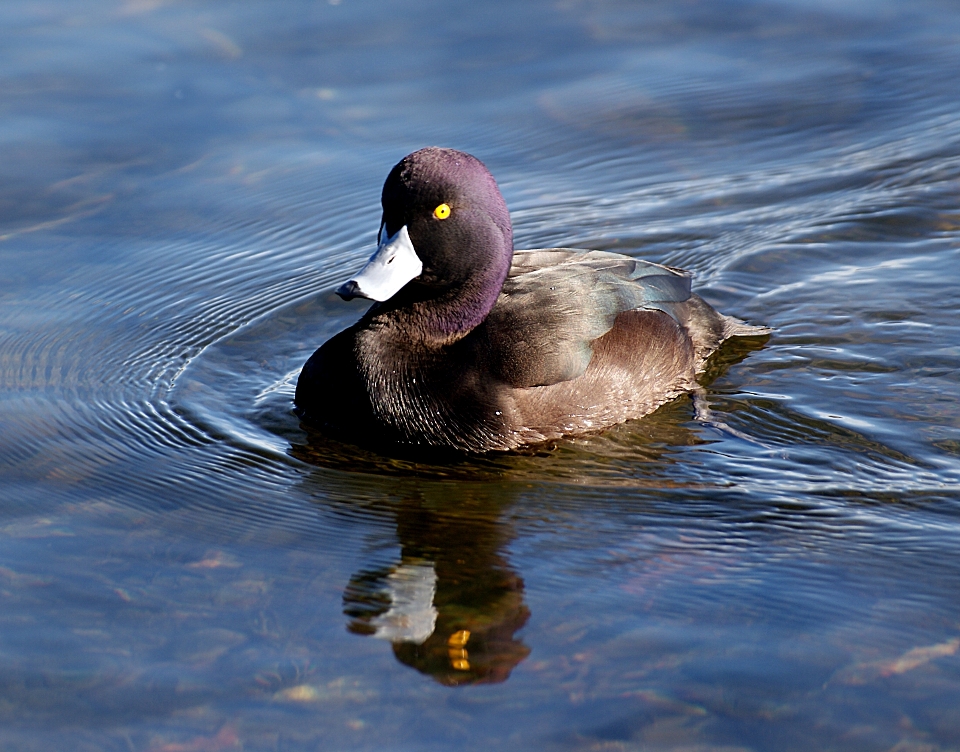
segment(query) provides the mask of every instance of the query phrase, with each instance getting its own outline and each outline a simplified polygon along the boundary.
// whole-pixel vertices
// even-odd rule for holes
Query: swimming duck
[[[494,178],[479,159],[457,150],[429,147],[406,156],[390,172],[382,190],[382,215],[377,250],[359,273],[336,290],[345,300],[361,297],[376,301],[358,322],[323,344],[302,367],[294,401],[304,421],[364,442],[427,446],[469,452],[504,450],[592,431],[644,416],[680,394],[697,388],[696,378],[710,355],[729,337],[766,335],[769,331],[720,314],[690,290],[690,273],[615,253],[561,248],[514,251],[509,212]]]

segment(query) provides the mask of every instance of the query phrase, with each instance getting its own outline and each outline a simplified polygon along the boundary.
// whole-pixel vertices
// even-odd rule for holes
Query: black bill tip
[[[337,288],[336,293],[343,299],[347,301],[351,300],[362,295],[359,285],[353,280],[349,280],[338,288]]]

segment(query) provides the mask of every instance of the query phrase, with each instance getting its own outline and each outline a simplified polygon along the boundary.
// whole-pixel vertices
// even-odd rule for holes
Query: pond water
[[[960,749],[960,12],[955,2],[558,0],[460,2],[369,0],[5,0],[0,10],[0,740],[3,750],[789,750],[935,751]],[[512,211],[517,247],[571,246],[613,250],[693,270],[697,290],[726,313],[776,328],[768,342],[726,347],[714,361],[706,389],[714,420],[697,422],[689,397],[608,432],[509,455],[437,459],[382,456],[307,434],[291,410],[297,371],[312,351],[365,310],[331,292],[375,247],[382,179],[403,154],[430,143],[459,148],[479,156],[496,176]]]

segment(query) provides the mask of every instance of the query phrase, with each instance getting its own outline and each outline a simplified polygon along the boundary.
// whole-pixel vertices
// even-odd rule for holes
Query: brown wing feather
[[[696,352],[689,336],[672,317],[660,311],[632,310],[620,313],[612,329],[594,342],[593,357],[585,373],[576,379],[548,386],[511,390],[512,409],[507,420],[521,442],[541,441],[603,428],[630,419],[642,417],[679,394],[695,386]]]

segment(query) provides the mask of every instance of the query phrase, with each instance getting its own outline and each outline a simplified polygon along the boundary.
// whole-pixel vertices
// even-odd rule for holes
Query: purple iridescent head
[[[385,302],[404,290],[403,298],[414,297],[423,302],[433,298],[444,305],[443,321],[436,323],[448,333],[467,330],[479,324],[493,307],[509,269],[513,253],[511,224],[508,210],[492,175],[480,161],[465,152],[429,146],[403,158],[389,173],[382,191],[383,212],[378,251],[362,271],[337,291],[346,298],[361,296]]]

